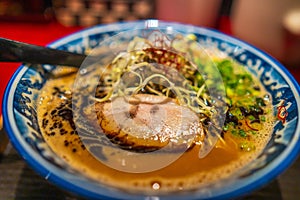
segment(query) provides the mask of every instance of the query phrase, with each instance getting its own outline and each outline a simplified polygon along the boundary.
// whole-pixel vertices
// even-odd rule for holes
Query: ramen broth
[[[249,137],[242,137],[235,134],[225,132],[209,154],[203,158],[198,157],[200,146],[196,145],[192,147],[188,150],[174,162],[163,168],[154,171],[142,173],[130,173],[114,169],[101,162],[97,159],[87,150],[76,132],[76,128],[72,119],[72,103],[71,99],[73,92],[73,84],[76,77],[76,73],[66,76],[61,75],[70,73],[74,69],[66,68],[61,68],[53,73],[57,73],[57,78],[47,81],[40,94],[40,99],[37,112],[41,131],[45,140],[54,152],[75,169],[88,177],[105,184],[123,189],[127,189],[146,191],[165,191],[186,190],[196,188],[207,185],[234,175],[238,170],[247,165],[257,157],[267,143],[270,137],[273,117],[271,112],[265,112],[264,116],[263,125],[259,127],[259,133],[254,134]],[[161,162],[168,153],[157,154],[152,159],[153,162]],[[271,102],[265,101],[265,105],[264,110],[272,110],[271,106]],[[258,96],[262,97],[267,94],[260,84],[260,93]],[[115,160],[122,160],[123,158],[115,154],[112,158]],[[123,164],[125,168],[130,165],[130,160],[126,160]],[[250,129],[257,130],[257,127],[253,128],[251,124]],[[247,130],[250,128],[245,126]],[[91,79],[90,81],[96,81]]]

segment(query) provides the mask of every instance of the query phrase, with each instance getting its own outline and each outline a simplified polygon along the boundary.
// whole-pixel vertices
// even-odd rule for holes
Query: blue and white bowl
[[[223,199],[237,197],[255,190],[268,183],[289,167],[296,158],[300,150],[300,121],[299,117],[300,111],[299,85],[286,69],[272,57],[252,46],[244,42],[214,30],[176,23],[169,23],[154,20],[150,22],[155,24],[159,27],[169,27],[185,35],[192,33],[196,35],[199,43],[208,46],[213,46],[247,67],[262,83],[273,98],[274,113],[284,98],[287,107],[288,115],[285,124],[278,122],[274,126],[271,140],[262,153],[246,170],[244,174],[225,184],[220,187],[201,189],[188,192],[157,196],[153,199]],[[74,172],[59,159],[50,149],[45,142],[40,132],[37,122],[37,114],[34,105],[40,90],[47,81],[47,73],[55,68],[55,66],[41,65],[30,67],[24,64],[15,72],[8,85],[3,99],[3,109],[4,125],[12,144],[29,165],[43,177],[61,188],[88,198],[110,199],[152,199],[145,194],[135,194],[113,188],[108,188],[104,185],[92,181]],[[105,39],[120,32],[145,27],[145,21],[138,22],[121,23],[98,26],[67,36],[49,45],[50,47],[79,53],[83,53],[88,48],[93,48]],[[33,76],[37,78],[31,80]]]

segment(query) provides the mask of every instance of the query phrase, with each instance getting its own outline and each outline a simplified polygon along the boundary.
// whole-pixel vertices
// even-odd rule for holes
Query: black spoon
[[[25,43],[11,40],[3,38],[0,38],[0,61],[5,62],[19,62],[35,64],[41,64],[62,65],[69,66],[80,67],[82,63],[86,58],[86,55],[74,53],[69,52],[50,48]]]

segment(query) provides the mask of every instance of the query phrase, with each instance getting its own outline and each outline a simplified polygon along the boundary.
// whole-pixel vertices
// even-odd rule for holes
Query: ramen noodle
[[[88,177],[105,184],[123,189],[128,189],[144,191],[167,191],[188,190],[211,184],[234,175],[238,170],[247,165],[259,155],[269,140],[272,132],[271,128],[274,121],[270,97],[258,80],[247,71],[244,66],[225,56],[210,56],[210,60],[202,59],[203,55],[196,50],[191,52],[192,60],[174,49],[157,48],[150,45],[145,48],[137,50],[132,50],[118,54],[108,65],[95,67],[83,76],[86,81],[74,87],[74,82],[77,77],[77,69],[62,67],[53,72],[55,76],[47,82],[41,91],[37,112],[41,131],[45,140],[54,152],[75,169]],[[96,132],[108,140],[97,147],[105,162],[118,164],[125,170],[119,170],[102,162],[91,153],[79,134],[79,130],[92,134]],[[135,173],[129,170],[135,167],[147,167],[145,163],[150,160],[155,166],[176,152],[182,152],[181,156],[169,164],[156,170]],[[129,156],[125,159],[113,150],[117,148],[127,151]],[[136,156],[130,157],[131,153],[135,155],[142,155],[140,163],[132,164],[131,159]],[[130,48],[139,42],[146,43],[145,39],[138,38],[131,41]],[[217,70],[219,75],[215,75],[212,64]],[[77,118],[81,119],[82,124],[76,124]],[[74,109],[81,114],[75,116]],[[220,85],[216,82],[221,80]]]

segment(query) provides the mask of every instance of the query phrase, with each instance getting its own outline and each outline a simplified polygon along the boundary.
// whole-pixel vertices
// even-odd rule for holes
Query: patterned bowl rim
[[[117,191],[113,189],[101,188],[94,184],[80,180],[67,172],[55,166],[49,166],[49,162],[44,159],[28,145],[19,132],[16,123],[13,112],[13,104],[14,92],[20,79],[26,72],[27,66],[21,65],[12,76],[7,86],[4,94],[2,107],[4,126],[7,132],[11,142],[14,147],[27,163],[40,175],[50,182],[68,191],[90,198],[120,198],[137,199],[148,197],[143,195],[137,196],[123,192]],[[266,167],[256,173],[255,176],[250,176],[246,181],[244,180],[215,193],[205,197],[206,200],[212,198],[216,199],[226,199],[240,196],[251,192],[265,185],[275,178],[290,166],[297,157],[300,151],[300,134],[299,117],[300,113],[298,112],[297,121],[297,127],[295,135],[288,147],[275,159]],[[230,43],[249,50],[268,63],[270,63],[285,80],[289,84],[294,95],[300,95],[300,88],[296,80],[284,66],[271,56],[259,49],[248,43],[213,29],[178,23],[159,21],[160,26],[172,26],[177,30],[184,29],[188,32],[193,32],[211,36],[219,39],[226,43]],[[55,48],[74,40],[87,36],[95,34],[104,33],[110,31],[119,31],[128,29],[143,25],[146,21],[139,21],[135,22],[125,22],[110,24],[96,26],[79,31],[61,38],[49,44],[48,46]],[[162,196],[157,199],[186,199],[187,197],[191,199],[198,198],[198,193],[197,192],[184,194],[182,196],[177,194],[169,196]],[[296,98],[298,111],[300,106],[300,98]]]

